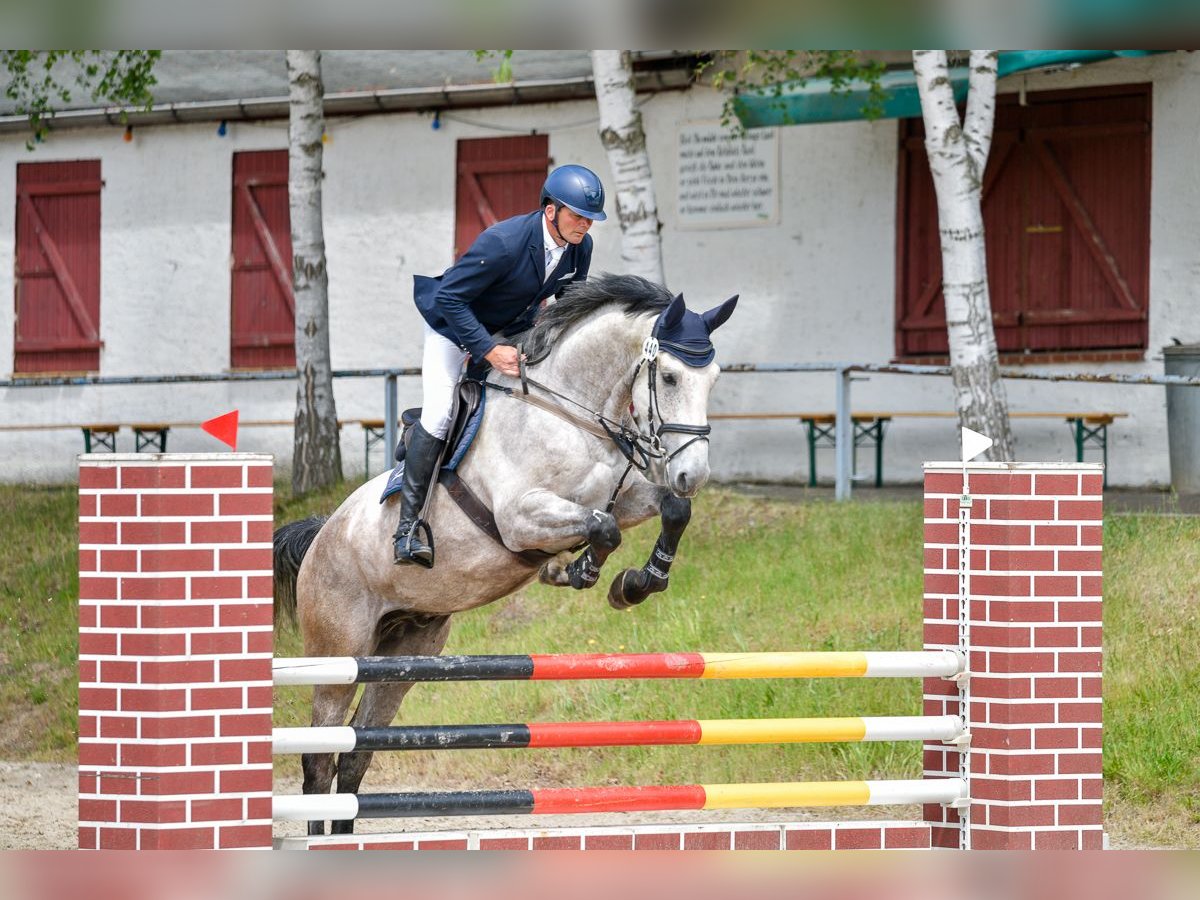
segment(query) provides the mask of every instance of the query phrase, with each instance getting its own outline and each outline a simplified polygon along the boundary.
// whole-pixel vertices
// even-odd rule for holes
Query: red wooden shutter
[[[460,257],[482,231],[491,225],[510,217],[532,211],[538,207],[539,192],[545,180],[549,164],[548,135],[530,135],[515,137],[459,140],[457,145],[456,224],[454,258]]]
[[[998,346],[1001,352],[1146,348],[1148,337],[1149,268],[1150,86],[1131,85],[1093,90],[1028,94],[1025,107],[1012,94],[998,97],[995,137],[984,184],[984,214],[990,291]],[[923,145],[924,129],[920,119],[902,121],[898,205],[897,276],[897,354],[903,356],[944,355],[947,350],[934,190]]]
[[[294,336],[295,324],[288,191],[288,151],[235,152],[233,170],[233,239],[231,325],[231,365],[236,368],[287,368],[295,365]]]
[[[99,160],[17,164],[15,295],[16,322],[14,372],[82,372],[99,370],[100,331],[100,215],[101,165]]]

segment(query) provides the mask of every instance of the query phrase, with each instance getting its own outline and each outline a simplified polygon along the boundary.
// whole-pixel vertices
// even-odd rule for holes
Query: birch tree
[[[295,345],[297,372],[297,399],[295,416],[292,485],[294,493],[300,494],[332,484],[342,478],[339,435],[332,380],[329,334],[328,287],[322,217],[323,107],[320,52],[288,50],[286,54],[289,83],[289,172],[288,187],[293,260],[293,287],[295,302]]]
[[[946,51],[913,50],[914,70],[919,92],[926,135],[925,145],[936,192],[943,273],[943,290],[956,407],[960,424],[991,437],[995,442],[990,453],[991,459],[1012,460],[1014,451],[1005,390],[999,374],[999,363],[988,287],[982,202],[983,179],[993,134],[997,69],[997,51],[970,51],[966,115],[961,121],[950,82]]]
[[[657,206],[641,113],[635,106],[634,80],[630,52],[626,50],[593,50],[591,54],[595,89],[599,111],[599,133],[614,179],[611,194],[615,196],[618,219],[622,234],[621,253],[626,271],[659,284],[665,282]]]

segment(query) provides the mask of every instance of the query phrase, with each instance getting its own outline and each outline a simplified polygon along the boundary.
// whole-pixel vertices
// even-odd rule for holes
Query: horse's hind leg
[[[408,621],[403,627],[385,634],[375,650],[375,655],[386,656],[419,655],[439,655],[446,642],[450,629],[450,620],[448,616],[434,618],[420,626]],[[414,683],[371,683],[364,686],[363,692],[351,723],[353,727],[387,726],[392,723],[405,696]],[[374,753],[370,751],[342,752],[337,762],[338,793],[357,793]],[[331,822],[331,834],[353,834],[353,820]]]
[[[312,726],[342,726],[358,685],[316,685],[313,690],[312,711]],[[335,767],[334,755],[330,753],[310,753],[301,755],[304,794],[328,794],[332,784]],[[324,821],[309,821],[308,826],[308,835],[320,835],[324,833]]]
[[[568,562],[569,554],[560,554],[542,567],[538,578],[546,584],[584,589],[592,587],[599,578],[600,570],[607,558],[621,544],[621,532],[616,518],[608,512],[584,507],[546,491],[530,491],[524,496],[512,515],[498,509],[497,516],[506,545],[519,549],[531,549],[568,539],[582,539],[588,546],[574,561]]]

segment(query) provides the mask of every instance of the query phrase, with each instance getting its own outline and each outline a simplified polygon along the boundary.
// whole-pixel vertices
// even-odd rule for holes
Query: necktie
[[[544,282],[547,280],[555,267],[554,256],[553,252],[548,249],[545,252],[545,265]]]

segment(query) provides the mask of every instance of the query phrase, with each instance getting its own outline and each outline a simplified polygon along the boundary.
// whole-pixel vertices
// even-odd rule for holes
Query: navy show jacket
[[[578,246],[568,243],[557,267],[544,282],[545,252],[542,223],[542,209],[511,218],[489,227],[477,238],[465,254],[440,277],[414,276],[414,302],[430,327],[470,353],[474,361],[481,361],[497,342],[490,336],[497,331],[512,336],[530,327],[542,301],[574,281],[585,281],[590,264],[593,238],[587,234]]]

